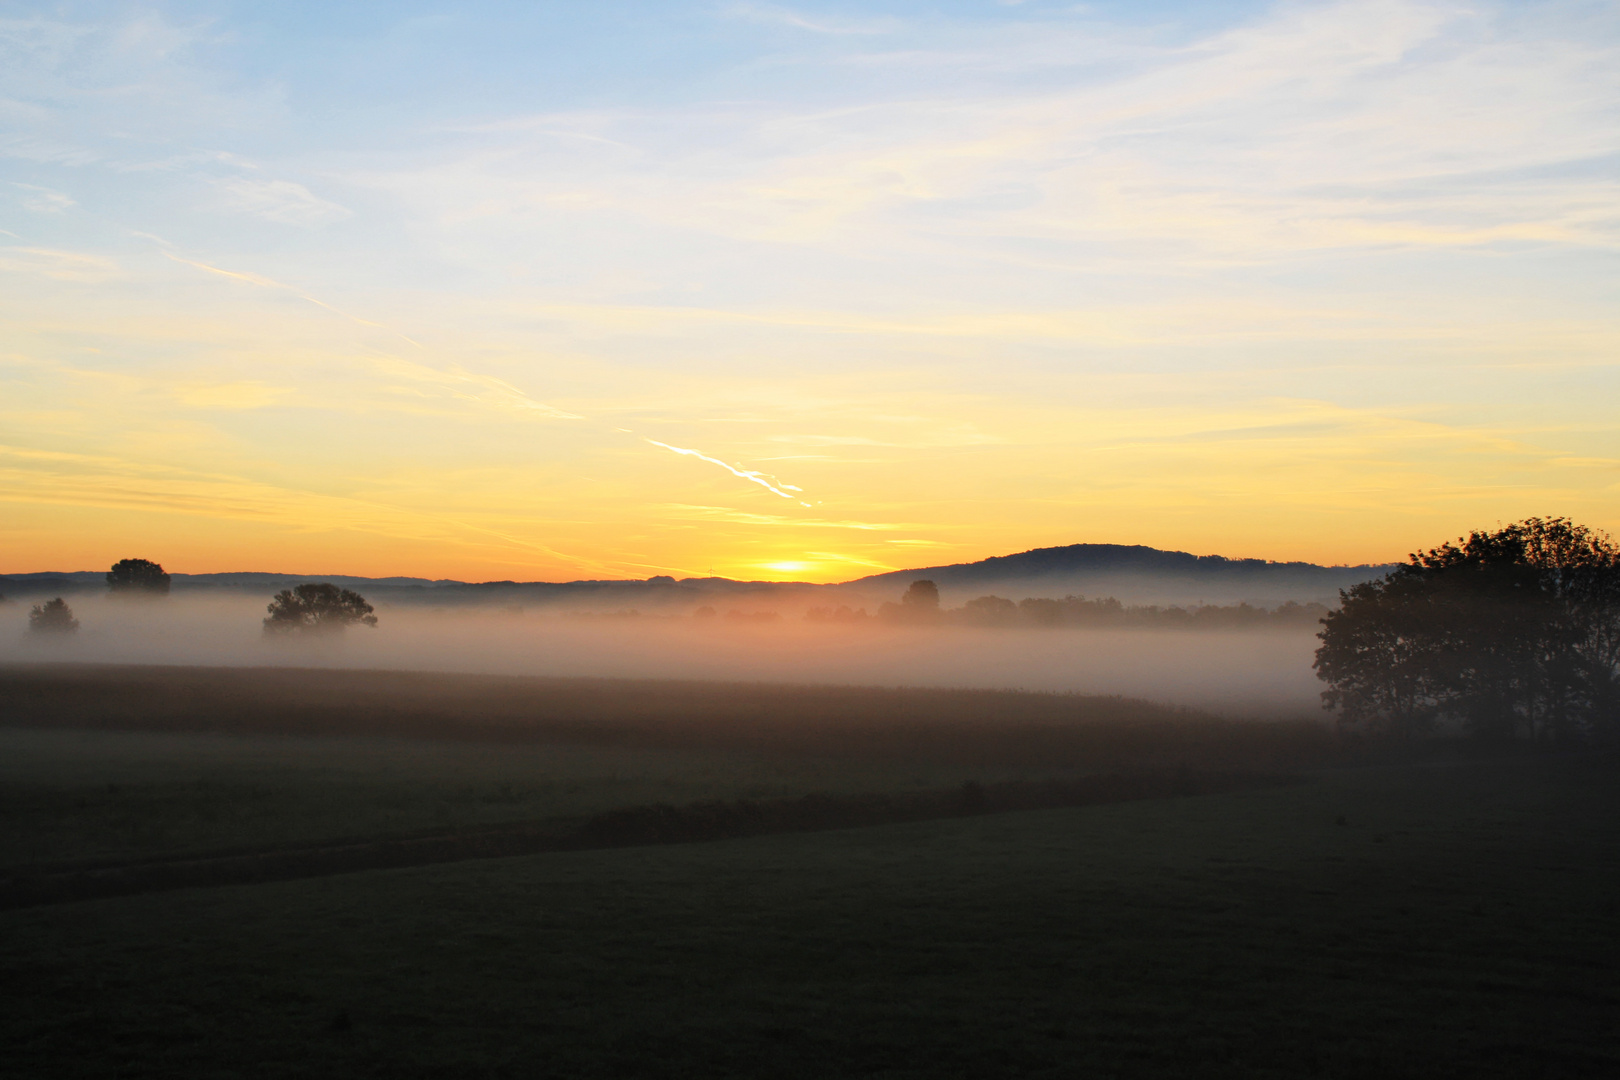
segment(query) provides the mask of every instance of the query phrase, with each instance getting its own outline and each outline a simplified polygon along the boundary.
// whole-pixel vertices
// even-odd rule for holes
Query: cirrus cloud
[[[307,227],[319,226],[350,217],[352,212],[347,208],[316,195],[302,184],[285,180],[262,180],[245,177],[233,177],[215,181],[227,209],[277,222]]]

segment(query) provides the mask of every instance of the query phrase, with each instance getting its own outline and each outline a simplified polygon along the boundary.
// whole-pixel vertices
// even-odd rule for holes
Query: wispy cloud
[[[1398,0],[1289,7],[1266,19],[1189,44],[1145,45],[1139,35],[1108,40],[1105,28],[1042,23],[920,50],[939,61],[934,78],[850,108],[816,108],[790,102],[549,116],[533,121],[551,130],[588,127],[593,137],[636,148],[635,156],[598,159],[524,141],[519,129],[499,148],[481,145],[474,165],[451,160],[414,179],[399,174],[385,182],[416,198],[435,188],[484,214],[509,215],[578,197],[582,212],[629,214],[657,223],[756,240],[830,246],[840,250],[1007,258],[1020,242],[1079,245],[1069,258],[1095,265],[1282,260],[1317,251],[1538,242],[1615,245],[1620,226],[1600,209],[1615,197],[1614,178],[1567,176],[1561,165],[1620,151],[1620,42],[1524,32],[1505,11]],[[965,71],[1009,69],[1074,44],[1085,59],[1069,75],[1029,83],[952,85]],[[1521,171],[1532,162],[1548,167],[1540,176]]]
[[[493,538],[502,547],[542,555],[563,565],[594,572],[618,574],[623,566],[565,552],[509,531],[439,513],[425,512],[362,498],[289,488],[231,474],[128,461],[122,458],[0,445],[0,502],[172,513],[277,525],[297,524],[303,530],[359,533],[461,546],[476,538]]]
[[[291,387],[271,385],[258,380],[239,380],[231,382],[196,383],[175,387],[175,394],[183,404],[202,409],[247,410],[263,408],[284,401],[295,392]]]
[[[724,10],[731,17],[751,22],[788,27],[820,34],[865,36],[897,32],[902,25],[898,20],[890,18],[872,19],[851,19],[818,14],[812,15],[784,6],[748,2],[733,4]]]
[[[113,259],[93,254],[29,247],[0,247],[0,271],[44,278],[57,281],[87,284],[98,284],[124,276],[122,268]]]
[[[19,200],[25,208],[37,213],[48,214],[60,214],[77,206],[76,201],[66,193],[37,185],[14,182],[11,185],[24,193]]]
[[[307,227],[322,225],[351,216],[351,210],[316,195],[302,184],[285,180],[263,180],[246,177],[233,177],[216,181],[226,208],[272,221]]]
[[[546,419],[567,420],[581,420],[582,416],[538,401],[501,379],[456,368],[443,370],[393,357],[379,357],[372,360],[376,369],[387,376],[448,389],[453,396],[494,406],[498,408]]]
[[[731,508],[678,503],[664,504],[662,508],[682,516],[694,516],[712,520],[721,520],[743,524],[769,526],[790,526],[796,528],[836,529],[862,531],[893,531],[915,527],[907,524],[888,522],[873,522],[853,520],[836,520],[790,517],[741,511]]]
[[[306,293],[292,286],[252,272],[225,269],[199,260],[185,258],[167,249],[166,242],[149,234],[137,234],[152,239],[164,247],[162,254],[170,260],[217,276],[240,281],[262,288],[288,292],[302,300],[331,312],[359,325],[388,331],[411,344],[420,347],[418,343],[407,336],[380,323],[362,318]]]

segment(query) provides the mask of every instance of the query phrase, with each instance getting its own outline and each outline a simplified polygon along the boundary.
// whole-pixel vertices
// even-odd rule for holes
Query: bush
[[[373,608],[359,593],[327,583],[305,583],[293,589],[280,591],[268,606],[269,617],[262,621],[267,634],[322,632],[340,632],[350,625],[358,623],[374,628],[378,621]]]
[[[167,595],[170,590],[170,576],[160,564],[144,559],[123,559],[114,565],[106,575],[109,590],[115,594],[136,595]]]
[[[80,624],[65,601],[60,596],[40,605],[34,605],[29,618],[29,627],[32,632],[40,634],[68,634],[76,632]]]

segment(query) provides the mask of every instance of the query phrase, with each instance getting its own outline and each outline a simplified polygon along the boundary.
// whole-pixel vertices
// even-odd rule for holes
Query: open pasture
[[[338,671],[101,668],[62,666],[0,668],[5,714],[0,730],[0,867],[10,879],[72,863],[141,868],[179,855],[206,866],[296,846],[639,815],[661,805],[826,797],[834,807],[875,792],[915,808],[930,792],[975,790],[989,804],[850,828],[674,843],[477,858],[344,865],[191,888],[185,880],[0,911],[0,1048],[26,1076],[870,1076],[906,1077],[1049,1076],[1610,1076],[1620,1064],[1617,905],[1620,888],[1620,774],[1612,757],[1470,757],[1465,751],[1354,765],[1321,725],[1230,721],[1123,699],[1034,694],[503,678]],[[1177,773],[1183,768],[1292,775],[1294,782],[1099,805],[995,813],[998,790]]]
[[[769,799],[817,791],[907,790],[961,781],[954,771],[938,766],[884,768],[736,752],[521,743],[516,745],[381,737],[334,737],[0,728],[0,868],[250,850],[303,843],[424,833],[592,814],[627,806],[688,803],[716,799]]]
[[[1522,760],[1332,772],[1305,784],[1217,795],[707,843],[544,855],[102,900],[0,913],[0,1041],[19,1076],[822,1076],[1601,1077],[1620,1067],[1617,911],[1620,791],[1613,762]]]

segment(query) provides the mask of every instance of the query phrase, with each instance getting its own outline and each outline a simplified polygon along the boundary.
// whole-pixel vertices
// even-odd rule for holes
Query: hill
[[[1339,590],[1390,572],[1395,564],[1339,566],[1196,555],[1138,545],[1078,544],[1033,550],[971,562],[870,575],[849,585],[891,591],[919,578],[934,580],[951,603],[989,592],[1012,597],[1076,594],[1095,596],[1111,595],[1133,603],[1183,603],[1200,599],[1209,603],[1300,601],[1335,602]]]

